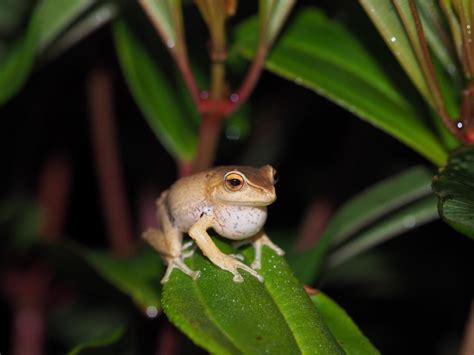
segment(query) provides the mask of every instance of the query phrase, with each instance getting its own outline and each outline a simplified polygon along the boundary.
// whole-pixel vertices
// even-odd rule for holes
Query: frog
[[[196,280],[200,275],[200,270],[191,270],[184,261],[193,254],[197,246],[214,265],[233,274],[233,281],[239,283],[245,281],[239,270],[243,270],[263,283],[263,278],[258,272],[262,263],[262,249],[265,245],[281,256],[285,252],[270,240],[263,228],[268,215],[267,207],[276,200],[275,184],[278,180],[278,172],[270,165],[259,167],[237,166],[220,166],[179,179],[160,195],[156,203],[156,215],[160,228],[150,228],[144,232],[142,237],[156,250],[168,267],[161,281],[163,284],[169,281],[172,270],[177,269]],[[208,229],[212,229],[219,235],[232,241],[236,248],[246,244],[252,244],[255,251],[254,259],[250,266],[244,263],[240,254],[225,254],[217,247],[208,233]],[[192,241],[183,244],[183,237],[187,233]],[[190,245],[195,243],[194,247],[189,249]]]

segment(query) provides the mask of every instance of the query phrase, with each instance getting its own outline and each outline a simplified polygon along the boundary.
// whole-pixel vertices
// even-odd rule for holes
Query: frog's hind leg
[[[188,251],[187,253],[181,253],[181,249],[176,250],[170,249],[170,245],[166,238],[165,234],[161,231],[157,229],[150,228],[143,234],[143,238],[158,252],[164,261],[167,265],[167,269],[160,283],[165,283],[168,281],[171,274],[174,269],[178,269],[195,279],[199,278],[200,272],[198,271],[193,271],[184,263],[184,259],[193,254]]]

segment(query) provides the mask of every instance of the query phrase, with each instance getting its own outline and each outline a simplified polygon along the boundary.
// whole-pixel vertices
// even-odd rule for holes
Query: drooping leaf
[[[163,264],[158,254],[148,247],[144,247],[137,255],[129,258],[115,257],[110,254],[103,251],[97,251],[81,249],[81,255],[99,274],[114,286],[124,293],[130,296],[138,306],[145,310],[150,310],[152,307],[155,313],[161,309],[161,289],[160,280],[162,276],[163,268]]]
[[[304,283],[312,283],[321,271],[324,261],[331,246],[336,246],[357,233],[364,227],[371,225],[385,215],[430,194],[431,173],[423,167],[416,167],[374,185],[347,202],[340,208],[332,218],[325,231],[317,243],[311,248],[301,253],[296,254],[290,260],[290,264],[297,275]]]
[[[118,344],[124,333],[124,327],[120,326],[115,329],[108,334],[91,340],[86,341],[76,346],[68,352],[68,355],[81,355],[104,354],[123,354],[128,353]]]
[[[367,250],[409,230],[432,221],[438,218],[438,213],[436,205],[436,197],[430,195],[399,210],[359,233],[346,244],[332,252],[328,259],[328,267],[333,267],[341,264]]]
[[[186,261],[192,269],[201,270],[201,276],[196,281],[179,271],[174,271],[163,289],[163,308],[169,319],[181,330],[197,344],[212,353],[226,354],[249,353],[274,353],[291,354],[295,353],[338,354],[342,352],[325,325],[316,309],[296,278],[292,274],[284,259],[264,246],[261,274],[265,279],[263,283],[242,271],[245,281],[241,283],[233,283],[231,274],[218,268],[197,252]],[[251,260],[252,252],[250,247],[244,253],[247,264]]]
[[[449,224],[458,231],[474,239],[474,149],[471,147],[464,147],[452,153],[445,167],[441,168],[439,173],[433,178],[433,189],[438,197],[438,207],[440,216]]]
[[[363,355],[380,354],[380,353],[363,334],[344,309],[322,292],[319,292],[311,297],[311,299],[321,315],[329,329],[334,336],[341,347],[347,355]]]
[[[170,153],[178,159],[189,160],[193,157],[196,149],[197,132],[189,118],[185,115],[181,103],[175,94],[172,87],[159,66],[139,38],[135,36],[123,20],[116,20],[113,26],[114,41],[122,70],[131,92],[148,123],[161,142]]]
[[[298,13],[288,26],[268,57],[265,64],[266,68],[271,71],[319,93],[327,97],[355,114],[394,136],[438,165],[445,161],[447,154],[439,141],[421,119],[421,115],[397,89],[378,63],[350,31],[335,21],[329,19],[317,9],[309,8]],[[236,50],[248,58],[254,56],[255,39],[252,35],[257,25],[253,19],[240,25],[236,34],[237,39]]]

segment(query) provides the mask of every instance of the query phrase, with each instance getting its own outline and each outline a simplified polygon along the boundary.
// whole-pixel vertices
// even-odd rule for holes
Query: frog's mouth
[[[217,199],[219,202],[232,205],[234,206],[251,207],[264,207],[268,206],[273,203],[277,199],[276,195],[272,196],[269,196],[269,199],[262,200],[238,201],[232,199],[218,198]]]

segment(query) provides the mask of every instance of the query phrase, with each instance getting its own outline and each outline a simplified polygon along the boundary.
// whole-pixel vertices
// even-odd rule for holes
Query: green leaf
[[[32,11],[26,29],[16,42],[10,45],[6,53],[0,57],[0,105],[4,104],[5,102],[19,91],[32,69],[37,56],[48,45],[77,18],[85,11],[95,4],[95,1],[89,0],[41,0],[38,4]]]
[[[311,296],[312,301],[318,310],[329,329],[336,339],[347,355],[361,355],[380,354],[380,353],[363,334],[346,312],[334,301],[322,292],[318,292],[316,295]]]
[[[398,13],[393,1],[359,0],[362,5],[390,49],[424,98],[434,107],[430,90],[424,77],[422,69],[417,59],[417,54],[411,44],[407,31],[411,34],[414,30],[414,25],[407,30]],[[404,8],[408,7],[407,2],[401,2]],[[395,3],[400,4],[400,2]]]
[[[445,167],[441,168],[438,174],[433,178],[433,189],[438,197],[438,208],[440,216],[455,229],[469,237],[474,238],[474,147],[465,147],[451,153],[448,162]]]
[[[24,35],[20,38],[8,49],[7,53],[0,57],[0,105],[2,105],[6,102],[19,91],[29,74],[33,65],[35,54],[35,44],[37,40],[37,32],[35,26],[30,23]]]
[[[186,260],[190,267],[201,272],[201,276],[196,281],[179,271],[174,271],[163,289],[163,307],[166,314],[171,321],[198,345],[204,347],[208,352],[221,354],[260,353],[290,354],[299,353],[326,354],[338,354],[342,352],[322,320],[320,315],[297,280],[293,275],[284,259],[264,247],[261,274],[266,280],[262,283],[252,276],[242,272],[245,279],[243,283],[233,283],[231,274],[216,267],[208,259],[197,253]],[[252,248],[248,248],[244,253],[247,263],[252,259]]]
[[[35,10],[33,14],[33,19],[36,23],[39,33],[37,47],[37,51],[41,52],[55,40],[59,35],[65,31],[67,27],[77,19],[83,13],[96,3],[94,0],[41,0],[39,5]]]
[[[290,260],[293,269],[299,278],[306,283],[312,283],[321,271],[326,256],[331,246],[336,246],[357,233],[363,228],[372,224],[382,217],[431,193],[430,186],[431,176],[430,171],[422,167],[416,167],[378,183],[359,194],[347,202],[339,209],[331,220],[318,243],[311,248],[301,253],[295,254]]]
[[[114,41],[122,70],[131,92],[148,123],[160,141],[176,159],[190,160],[196,151],[197,132],[191,121],[185,114],[182,107],[183,103],[179,101],[172,87],[159,66],[139,38],[134,35],[123,20],[116,20],[113,26]]]
[[[163,264],[158,254],[147,246],[139,251],[137,255],[128,258],[116,257],[108,253],[101,251],[88,250],[84,248],[79,249],[82,257],[104,278],[124,293],[130,296],[136,304],[144,310],[155,313],[162,308],[160,303],[161,289],[160,281],[163,269]]]
[[[367,121],[397,138],[438,165],[446,161],[447,153],[435,136],[423,122],[421,115],[397,89],[375,59],[350,31],[337,22],[329,19],[319,11],[313,8],[309,8],[298,13],[272,50],[265,63],[266,68],[271,71],[319,93],[327,97]],[[255,40],[253,34],[257,25],[254,19],[240,25],[236,34],[237,44],[235,49],[248,58],[254,56]]]
[[[121,347],[117,344],[123,336],[125,331],[123,326],[120,326],[108,334],[85,342],[76,346],[70,351],[67,353],[70,355],[76,355],[99,354],[104,354],[108,353],[113,354],[125,353]]]
[[[280,31],[296,1],[294,0],[281,1],[275,0],[260,0],[259,3],[260,31],[260,35],[266,46],[270,47]]]
[[[409,230],[432,221],[438,218],[438,214],[435,196],[428,196],[405,207],[389,216],[358,234],[350,241],[346,244],[332,252],[328,260],[328,267],[334,267],[343,263],[367,250]]]

